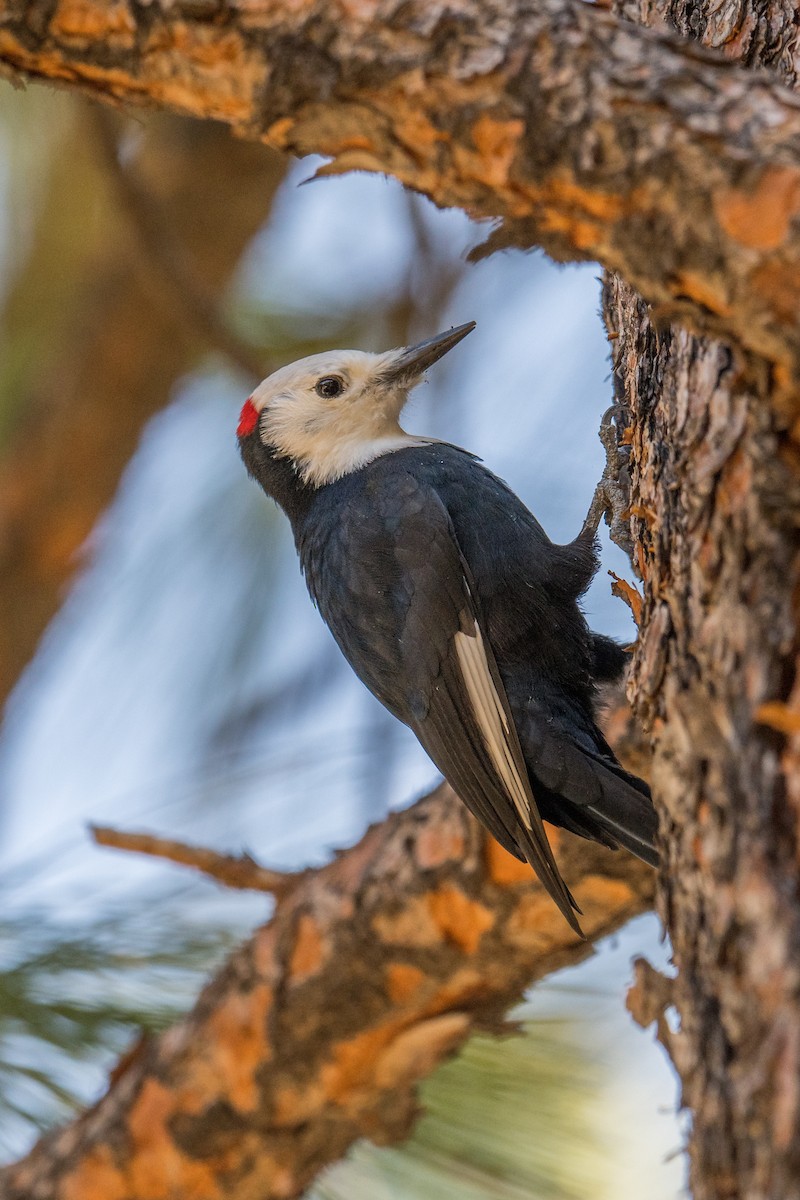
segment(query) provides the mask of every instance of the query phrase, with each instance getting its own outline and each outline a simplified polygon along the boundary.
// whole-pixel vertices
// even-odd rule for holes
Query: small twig
[[[150,268],[156,272],[172,305],[183,314],[202,339],[222,353],[246,376],[257,382],[269,372],[269,368],[260,358],[256,350],[237,335],[221,316],[214,297],[199,278],[186,252],[166,227],[158,207],[133,170],[120,163],[115,123],[109,114],[98,106],[92,106],[91,114],[99,145],[119,200],[135,231]]]
[[[122,831],[90,824],[89,831],[97,844],[162,858],[197,870],[230,888],[261,891],[280,897],[293,887],[306,872],[280,872],[261,866],[247,853],[237,856],[222,854],[207,848],[195,846],[149,834]]]
[[[623,600],[631,610],[632,616],[637,628],[641,627],[642,620],[643,596],[635,586],[609,569],[608,573],[612,580],[611,592],[615,596]]]
[[[787,736],[795,735],[800,733],[800,712],[780,701],[774,700],[762,703],[756,709],[754,715],[756,721],[760,724],[765,725]]]

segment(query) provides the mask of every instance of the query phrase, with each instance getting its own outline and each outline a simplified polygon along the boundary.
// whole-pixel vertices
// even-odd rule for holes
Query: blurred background
[[[242,471],[234,434],[238,410],[255,381],[285,361],[331,346],[388,349],[473,319],[479,327],[417,392],[407,413],[407,427],[465,445],[514,486],[557,541],[576,535],[603,465],[596,429],[611,396],[607,345],[598,313],[597,267],[558,268],[539,256],[512,252],[470,265],[465,256],[487,233],[460,212],[442,212],[390,181],[364,175],[313,182],[316,161],[289,162],[216,126],[162,117],[122,117],[38,86],[20,93],[1,83],[0,108],[0,696],[7,707],[0,735],[0,1159],[18,1157],[39,1133],[100,1093],[110,1066],[142,1028],[160,1029],[190,1005],[206,974],[270,911],[267,898],[233,893],[169,867],[93,846],[87,822],[150,830],[290,868],[323,862],[391,808],[408,804],[437,780],[412,736],[386,714],[351,674],[307,598],[286,522]],[[637,919],[585,964],[539,984],[519,1013],[525,1034],[503,1041],[478,1038],[424,1086],[426,1114],[407,1146],[386,1151],[363,1145],[317,1184],[317,1198],[677,1200],[685,1175],[674,1079],[651,1034],[636,1029],[623,1006],[634,953],[665,963],[657,920]],[[601,570],[585,605],[594,628],[624,638],[633,636],[627,613]],[[631,574],[619,552],[605,544],[604,566]]]

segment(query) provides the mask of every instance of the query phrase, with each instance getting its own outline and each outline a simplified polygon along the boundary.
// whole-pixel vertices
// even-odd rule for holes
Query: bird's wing
[[[356,571],[365,578],[358,591],[369,590],[373,603],[361,605],[356,595],[347,603],[349,630],[342,638],[335,618],[323,613],[358,674],[386,702],[385,657],[387,641],[392,640],[396,674],[390,707],[410,725],[428,754],[463,801],[507,850],[528,861],[573,928],[580,932],[574,913],[577,908],[558,871],[531,787],[515,725],[497,665],[480,618],[473,585],[447,511],[436,490],[407,475],[379,507],[386,533],[379,547],[362,544]],[[369,620],[380,633],[373,651],[384,663],[377,681],[365,624]],[[359,526],[357,511],[348,515],[348,529]],[[370,512],[373,529],[376,498],[372,496]],[[353,547],[351,543],[349,577],[353,578]],[[359,621],[358,637],[353,637],[352,620]]]

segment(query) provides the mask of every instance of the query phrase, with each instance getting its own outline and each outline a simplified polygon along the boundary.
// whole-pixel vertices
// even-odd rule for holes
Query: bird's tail
[[[642,780],[628,772],[614,760],[598,755],[594,758],[595,776],[602,783],[601,794],[586,804],[565,803],[563,797],[559,806],[557,822],[572,831],[613,848],[624,847],[653,867],[658,867],[659,858],[656,843],[658,824],[648,785]]]

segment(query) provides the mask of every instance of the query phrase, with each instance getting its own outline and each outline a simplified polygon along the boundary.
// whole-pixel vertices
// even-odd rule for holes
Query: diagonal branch
[[[110,100],[152,104],[229,122],[240,131],[289,151],[330,155],[329,173],[355,169],[388,172],[443,205],[459,205],[477,216],[502,218],[505,225],[492,244],[541,245],[557,258],[595,258],[624,274],[665,317],[681,317],[771,359],[782,382],[798,372],[800,276],[800,103],[780,82],[742,71],[695,45],[657,35],[578,0],[452,0],[446,5],[417,0],[345,5],[329,0],[300,5],[237,0],[225,5],[135,5],[124,0],[64,0],[54,8],[0,1],[0,57],[13,72],[61,80]]]
[[[176,384],[206,347],[182,305],[165,296],[166,286],[145,264],[137,241],[127,236],[103,190],[107,177],[88,159],[86,125],[76,120],[61,147],[39,218],[36,258],[4,303],[7,337],[36,348],[14,388],[15,424],[5,432],[0,460],[0,709],[24,669],[75,572],[81,547],[108,503],[150,417],[167,403]],[[205,292],[217,296],[226,288],[245,247],[263,223],[286,169],[282,157],[232,138],[224,126],[160,117],[147,121],[136,155],[137,179],[145,179],[157,198],[162,217]],[[53,272],[52,241],[60,213],[77,211],[80,196],[93,196],[92,219],[70,228],[69,251]],[[44,311],[48,318],[33,326],[31,314]]]
[[[577,939],[525,864],[520,864],[483,833],[449,789],[443,788],[368,831],[360,843],[280,896],[273,920],[241,947],[203,991],[191,1015],[158,1039],[141,1045],[116,1069],[105,1098],[72,1125],[43,1139],[23,1161],[0,1172],[2,1200],[141,1200],[145,1196],[199,1196],[232,1200],[298,1197],[323,1167],[338,1160],[360,1136],[388,1144],[405,1136],[416,1114],[415,1085],[477,1029],[495,1029],[529,982],[591,953],[591,945]],[[585,930],[593,940],[610,932],[652,903],[653,872],[631,858],[552,830],[561,868],[583,911]]]
[[[163,213],[148,189],[137,177],[134,169],[120,160],[116,126],[105,110],[93,105],[89,114],[97,142],[120,203],[137,235],[140,246],[151,268],[157,273],[161,290],[167,292],[167,301],[184,314],[206,345],[216,349],[253,384],[264,377],[271,369],[253,346],[247,344],[226,323],[219,310],[214,291],[201,280],[184,248],[166,226]]]

